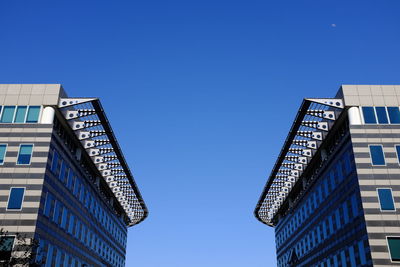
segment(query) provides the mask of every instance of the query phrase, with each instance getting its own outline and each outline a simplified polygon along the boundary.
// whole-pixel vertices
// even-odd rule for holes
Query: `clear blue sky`
[[[273,229],[258,222],[253,216],[253,210],[303,97],[331,97],[341,84],[400,84],[400,0],[354,1],[234,1],[207,0],[197,1],[30,1],[14,0],[0,2],[0,83],[62,83],[70,96],[96,96],[100,97],[150,211],[149,219],[129,230],[127,266],[152,267],[262,267],[275,265],[275,247]]]

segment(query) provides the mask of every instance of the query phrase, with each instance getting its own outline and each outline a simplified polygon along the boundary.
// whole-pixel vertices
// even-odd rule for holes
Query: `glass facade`
[[[400,112],[399,107],[361,107],[365,125],[366,124],[400,124]]]
[[[362,206],[360,192],[351,145],[349,141],[335,156],[318,178],[288,216],[281,218],[276,228],[276,239],[278,267],[289,266],[371,266],[371,259]]]
[[[80,166],[76,164],[75,160],[55,146],[52,146],[46,174],[47,184],[43,190],[44,194],[43,207],[39,213],[47,223],[38,225],[39,228],[60,240],[65,240],[66,244],[54,244],[47,235],[39,235],[41,245],[47,254],[46,266],[83,266],[110,266],[121,267],[125,265],[125,253],[127,229],[125,223],[121,217],[117,217],[114,211],[108,207],[94,186],[92,181],[88,181],[87,175]],[[70,246],[70,250],[64,249]]]
[[[41,109],[41,106],[0,106],[0,123],[38,123]]]

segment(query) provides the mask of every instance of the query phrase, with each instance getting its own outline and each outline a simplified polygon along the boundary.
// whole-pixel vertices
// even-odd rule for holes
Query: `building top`
[[[132,226],[141,222],[147,217],[148,211],[131,172],[105,113],[98,98],[68,98],[60,84],[0,84],[0,105],[9,106],[13,105],[18,106],[43,106],[39,116],[38,123],[53,123],[54,112],[59,112],[65,119],[66,123],[74,133],[76,137],[81,143],[82,147],[98,170],[100,175],[105,181],[129,219],[128,226]]]
[[[258,220],[270,226],[274,226],[274,218],[281,206],[284,202],[292,189],[316,154],[321,144],[328,135],[334,124],[344,108],[343,99],[337,98],[335,99],[304,99],[282,148],[264,189],[255,209],[255,215]]]

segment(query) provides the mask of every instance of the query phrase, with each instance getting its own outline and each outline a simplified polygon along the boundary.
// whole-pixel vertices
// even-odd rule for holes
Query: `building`
[[[7,232],[2,237],[3,241],[0,245],[0,259],[3,263],[8,261],[10,257],[29,257],[17,251],[22,245],[16,238],[16,233],[24,234],[22,240],[29,244],[39,244],[33,248],[38,265],[53,266],[125,266],[127,228],[143,221],[147,215],[147,210],[116,138],[100,102],[98,98],[69,98],[59,84],[1,84],[0,89],[0,228]]]
[[[304,99],[265,187],[255,210],[255,217],[265,224],[275,228],[276,249],[278,266],[400,266],[400,110],[400,86],[376,85],[343,85],[333,99]]]

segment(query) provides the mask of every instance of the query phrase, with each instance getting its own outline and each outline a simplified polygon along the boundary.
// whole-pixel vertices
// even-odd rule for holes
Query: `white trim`
[[[392,190],[392,188],[386,187],[378,187],[377,189],[376,187],[376,192],[378,197],[380,210],[382,212],[396,212],[396,209],[395,202]],[[380,189],[389,189],[391,194],[393,206],[394,206],[394,210],[382,210],[381,206],[381,201],[379,195],[379,194],[378,190]]]
[[[21,143],[19,146],[17,157],[16,164],[18,166],[26,166],[31,164],[34,147],[34,144],[32,143]],[[32,145],[32,150],[29,163],[27,164],[18,164],[18,160],[21,149],[22,144],[23,145]]]
[[[385,154],[383,149],[383,145],[381,144],[368,144],[369,153],[370,155],[371,165],[374,166],[387,166],[386,161]],[[373,162],[371,152],[370,146],[371,147],[372,146],[380,146],[382,149],[383,157],[385,164],[383,165],[374,165]]]
[[[5,145],[6,146],[4,154],[3,162],[1,164],[0,162],[0,167],[2,164],[3,166],[6,158],[6,155],[8,147],[8,144],[6,143],[0,143],[0,145]]]
[[[23,207],[24,200],[26,189],[26,187],[10,187],[9,194],[8,193],[8,198],[7,202],[6,211],[21,211]],[[22,197],[21,205],[20,209],[8,209],[9,202],[11,194],[11,192],[13,188],[22,188],[24,189]]]
[[[399,263],[400,261],[400,260],[393,261],[392,258],[390,250],[389,241],[388,243],[388,238],[398,238],[400,241],[400,236],[386,236],[387,246],[389,252],[390,260],[392,263]]]

